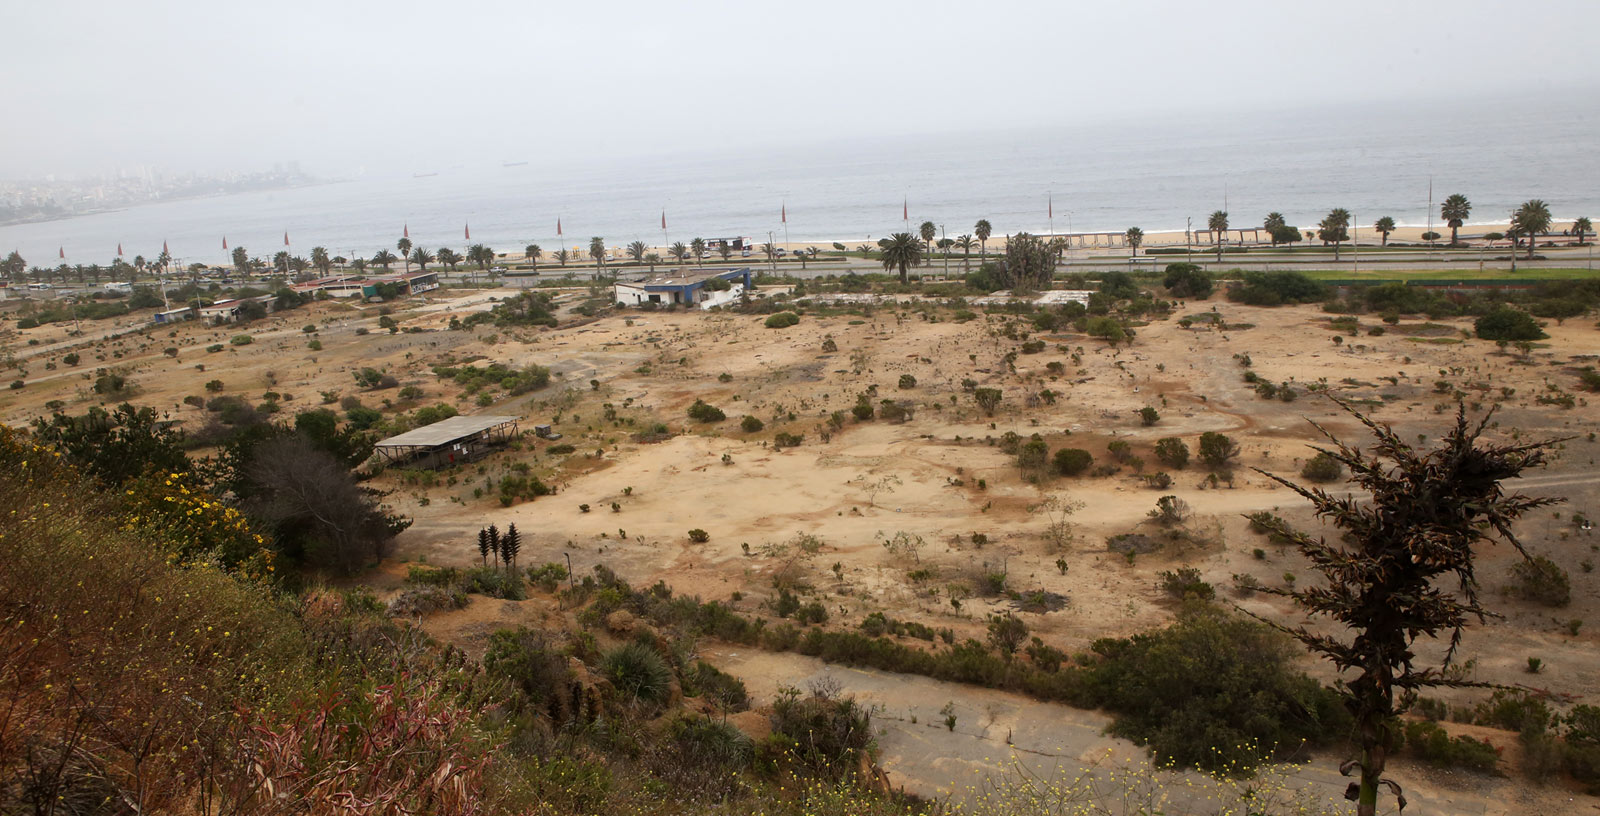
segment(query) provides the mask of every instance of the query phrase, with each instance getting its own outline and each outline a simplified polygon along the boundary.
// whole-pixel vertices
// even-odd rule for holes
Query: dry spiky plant
[[[1311,615],[1332,619],[1349,634],[1341,636],[1274,624],[1344,672],[1358,673],[1353,680],[1336,685],[1355,721],[1355,739],[1361,755],[1341,765],[1343,775],[1359,768],[1360,781],[1351,785],[1346,797],[1357,801],[1360,816],[1374,814],[1380,784],[1395,792],[1402,811],[1406,803],[1399,785],[1384,778],[1389,723],[1413,704],[1422,688],[1479,684],[1445,673],[1455,657],[1465,625],[1495,615],[1481,604],[1474,568],[1475,546],[1503,539],[1527,557],[1527,552],[1510,528],[1516,519],[1531,510],[1560,500],[1504,493],[1501,482],[1546,463],[1546,453],[1557,440],[1508,445],[1478,442],[1494,411],[1472,424],[1459,404],[1455,425],[1433,450],[1420,451],[1402,441],[1394,431],[1334,399],[1372,432],[1376,440],[1368,451],[1349,446],[1318,425],[1333,447],[1319,449],[1346,467],[1355,486],[1368,494],[1340,497],[1259,471],[1311,501],[1318,517],[1344,532],[1339,543],[1308,535],[1277,519],[1265,525],[1290,541],[1325,579],[1325,586],[1265,590],[1288,598]],[[1448,632],[1451,644],[1438,665],[1418,666],[1413,644],[1419,636],[1436,637]],[[1455,587],[1440,586],[1454,577]]]

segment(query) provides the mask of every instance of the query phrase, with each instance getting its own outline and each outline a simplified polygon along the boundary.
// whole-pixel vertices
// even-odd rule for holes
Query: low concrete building
[[[736,300],[752,287],[750,267],[719,271],[697,269],[674,275],[655,277],[633,282],[618,282],[614,287],[616,303],[620,306],[643,306],[647,304],[689,306],[706,309]],[[707,289],[707,283],[712,280],[727,281],[730,285],[727,290]]]

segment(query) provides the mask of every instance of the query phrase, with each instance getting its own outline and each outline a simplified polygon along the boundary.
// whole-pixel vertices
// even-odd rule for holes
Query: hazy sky
[[[1588,32],[1594,0],[1410,2],[1195,2],[1191,0],[1100,2],[760,2],[392,2],[144,2],[0,0],[5,42],[0,51],[0,177],[91,172],[144,163],[172,170],[251,170],[294,159],[316,174],[421,171],[460,161],[581,160],[698,148],[749,148],[853,136],[1076,123],[1216,105],[1226,109],[1293,108],[1326,103],[1600,88],[1600,54]]]

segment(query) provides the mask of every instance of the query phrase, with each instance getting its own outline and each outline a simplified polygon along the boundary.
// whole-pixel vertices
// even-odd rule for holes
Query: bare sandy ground
[[[889,307],[805,315],[798,326],[772,331],[755,315],[629,312],[556,329],[447,331],[450,316],[490,307],[491,292],[398,305],[392,316],[413,333],[382,331],[376,305],[319,304],[238,329],[185,325],[101,342],[78,337],[83,361],[74,369],[59,361],[67,326],[12,331],[3,341],[25,370],[25,388],[0,392],[0,419],[20,425],[56,399],[70,413],[107,400],[91,390],[96,368],[123,370],[137,387],[133,398],[197,427],[207,414],[181,402],[213,379],[253,403],[276,391],[286,412],[352,394],[388,412],[437,402],[554,425],[574,452],[552,454],[549,442],[532,439],[425,487],[415,476],[390,471],[372,482],[415,521],[373,583],[392,587],[408,563],[473,565],[478,528],[515,523],[526,537],[522,563],[571,560],[580,573],[602,563],[638,586],[663,581],[678,592],[729,601],[744,613],[765,614],[782,560],[761,553],[802,533],[821,537],[822,551],[789,569],[830,611],[832,626],[852,626],[874,610],[980,638],[987,613],[1018,608],[1014,599],[979,595],[977,578],[998,571],[1017,592],[1045,591],[1066,599],[1059,611],[1021,613],[1033,635],[1072,652],[1098,637],[1129,634],[1170,621],[1175,606],[1158,587],[1159,572],[1193,564],[1227,601],[1274,620],[1300,618],[1278,600],[1230,592],[1235,574],[1275,583],[1312,577],[1302,560],[1249,532],[1243,514],[1263,509],[1309,523],[1303,502],[1250,468],[1297,476],[1317,437],[1311,421],[1358,441],[1358,424],[1308,387],[1326,387],[1412,438],[1436,438],[1451,419],[1435,383],[1444,380],[1481,408],[1501,404],[1492,438],[1568,436],[1551,468],[1522,481],[1527,493],[1567,497],[1569,504],[1533,515],[1519,530],[1532,551],[1549,555],[1572,576],[1572,605],[1550,610],[1499,594],[1516,553],[1503,545],[1485,552],[1480,574],[1503,618],[1469,630],[1464,654],[1476,679],[1547,689],[1559,705],[1600,703],[1600,578],[1591,572],[1600,538],[1573,525],[1573,512],[1595,516],[1599,417],[1577,386],[1575,368],[1600,359],[1600,334],[1590,320],[1568,320],[1526,356],[1461,336],[1470,321],[1405,321],[1374,337],[1375,316],[1340,345],[1315,307],[1260,309],[1214,300],[1182,305],[1171,319],[1141,327],[1133,345],[1117,349],[1075,334],[1043,335],[1044,351],[1008,358],[1022,343],[1004,336],[1009,317],[987,314],[966,322]],[[1130,465],[1111,475],[1030,482],[995,443],[1007,432],[1041,435],[1052,449],[1080,446],[1107,463],[1110,442],[1128,441],[1147,473],[1163,469],[1151,452],[1157,438],[1179,436],[1193,449],[1204,431],[1229,433],[1243,449],[1233,486],[1209,487],[1197,467],[1171,471],[1173,487],[1153,491]],[[473,358],[553,369],[550,388],[483,407],[429,371],[430,365]],[[1128,560],[1106,549],[1108,535],[1155,532],[1144,516],[1165,493],[1190,504],[1193,544]],[[544,619],[515,605],[480,600],[460,614],[429,620],[438,633],[471,649],[498,626]],[[517,464],[558,488],[553,495],[503,508],[494,488]],[[913,404],[915,417],[902,423],[848,419],[859,393]],[[424,396],[402,401],[395,390],[359,392],[350,373],[365,365],[387,370]],[[1241,377],[1245,354],[1259,376],[1297,388],[1295,402],[1260,399]],[[765,688],[791,669],[748,660],[739,671],[754,688]],[[720,407],[729,418],[709,425],[690,421],[684,411],[698,398]],[[994,417],[980,411],[963,380],[1005,395]],[[1214,312],[1229,329],[1181,328],[1175,317]],[[915,555],[891,553],[881,542],[900,532],[924,542]],[[1572,410],[1536,403],[1552,386],[1576,395]],[[647,443],[634,436],[660,422],[672,436]],[[799,447],[774,448],[778,432],[804,435]],[[1159,423],[1143,427],[1136,412],[1147,405],[1160,411]],[[1481,699],[1481,691],[1438,694],[1456,703]],[[760,432],[739,430],[746,414],[763,420]],[[1544,673],[1525,673],[1530,655],[1544,659]],[[1052,520],[1067,522],[1067,537],[1049,535]],[[1058,394],[1053,404],[1029,399],[1046,388]],[[1307,671],[1332,680],[1325,666],[1306,660]],[[234,347],[228,339],[246,331],[255,342]],[[710,534],[703,544],[687,538],[695,527]],[[827,419],[836,410],[848,417],[837,429]]]

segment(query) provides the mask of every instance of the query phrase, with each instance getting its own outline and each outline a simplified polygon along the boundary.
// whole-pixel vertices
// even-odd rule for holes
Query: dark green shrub
[[[1300,475],[1307,480],[1324,483],[1336,481],[1343,476],[1343,466],[1337,459],[1327,452],[1319,452],[1306,463],[1302,469]]]
[[[713,423],[725,420],[726,416],[723,410],[697,399],[689,408],[687,412],[690,418],[703,423]]]
[[[764,421],[753,415],[747,415],[742,418],[740,425],[741,429],[745,432],[752,433],[761,431],[764,427]]]
[[[669,692],[673,674],[663,657],[654,649],[639,643],[627,643],[606,653],[602,662],[602,673],[623,697],[631,701],[655,704],[665,702]]]
[[[1493,773],[1498,762],[1498,753],[1492,745],[1468,736],[1451,737],[1439,724],[1427,721],[1409,722],[1405,727],[1405,743],[1409,752],[1432,765],[1447,768],[1461,768],[1486,773]]]
[[[1510,342],[1539,340],[1549,337],[1542,330],[1536,320],[1527,312],[1507,306],[1500,306],[1476,319],[1474,328],[1477,338],[1494,341],[1506,341]]]
[[[1087,471],[1093,463],[1093,457],[1087,450],[1073,448],[1064,448],[1056,452],[1053,457],[1052,464],[1056,473],[1065,476],[1077,476]]]
[[[764,324],[766,328],[783,328],[795,325],[800,321],[799,314],[789,311],[774,314],[770,316],[765,320]]]
[[[1183,469],[1189,461],[1190,452],[1187,446],[1181,439],[1174,437],[1167,437],[1157,441],[1154,451],[1157,459],[1166,465],[1175,469]]]
[[[1521,599],[1552,607],[1565,607],[1571,601],[1570,580],[1567,572],[1545,556],[1535,556],[1517,562],[1511,569],[1512,584],[1508,587],[1512,593]]]

